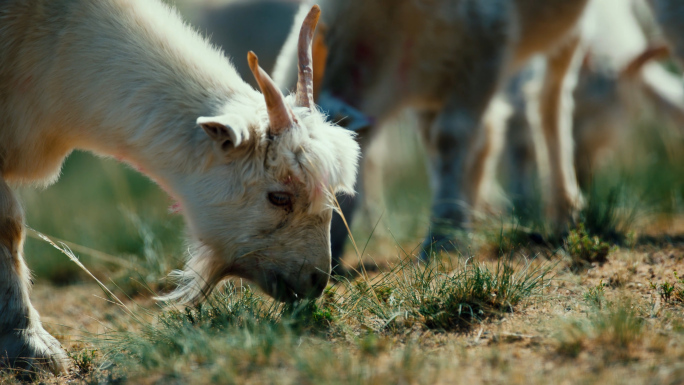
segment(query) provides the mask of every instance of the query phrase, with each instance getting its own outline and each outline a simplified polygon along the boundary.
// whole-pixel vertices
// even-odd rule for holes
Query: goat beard
[[[189,257],[183,270],[175,270],[170,273],[169,277],[178,286],[173,291],[165,295],[154,298],[161,301],[167,301],[182,304],[195,304],[207,297],[220,282],[229,275],[225,264],[209,246],[198,241],[190,248]]]

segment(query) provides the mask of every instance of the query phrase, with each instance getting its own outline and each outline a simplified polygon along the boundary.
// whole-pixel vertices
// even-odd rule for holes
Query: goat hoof
[[[578,218],[579,214],[575,215],[575,212],[562,216],[556,218],[551,221],[551,237],[555,239],[563,239],[569,232],[572,228],[576,227],[579,222]]]
[[[425,239],[421,247],[421,251],[419,258],[421,262],[430,262],[434,256],[442,252],[446,252],[447,253],[461,250],[461,242],[457,239],[460,237],[452,235],[439,234],[430,236]]]
[[[69,364],[68,356],[61,346],[59,342],[40,326],[21,330],[15,330],[0,336],[0,367],[7,367],[19,370],[21,375],[29,378],[41,371],[49,371],[56,375],[63,374],[67,372]]]
[[[581,210],[584,206],[583,200],[581,196],[571,199],[567,198],[555,203],[549,207],[547,209],[552,227],[553,233],[558,236],[563,234],[567,234],[570,229],[576,226],[579,222]]]

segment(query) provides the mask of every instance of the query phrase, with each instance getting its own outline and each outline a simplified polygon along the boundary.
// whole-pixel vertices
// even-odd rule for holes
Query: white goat
[[[158,0],[7,0],[0,2],[0,294],[0,355],[5,365],[46,367],[57,373],[66,369],[68,359],[57,341],[42,328],[38,314],[29,301],[30,275],[22,255],[24,234],[22,210],[8,183],[37,183],[45,185],[56,181],[63,159],[75,148],[123,159],[146,173],[179,202],[197,248],[185,271],[176,273],[181,282],[177,290],[162,299],[197,301],[228,275],[248,278],[279,300],[320,296],[327,283],[330,270],[329,230],[334,192],[353,192],[359,151],[352,133],[328,123],[313,103],[310,43],[320,10],[314,6],[303,21],[299,43],[299,79],[296,93],[285,98],[258,63],[255,54],[249,53],[249,64],[263,95],[243,82],[225,57],[179,19],[179,15]]]
[[[423,136],[431,159],[434,191],[432,227],[423,249],[450,247],[451,228],[468,228],[469,215],[484,175],[483,162],[493,150],[487,137],[495,134],[489,129],[480,129],[485,112],[496,94],[506,82],[533,54],[546,53],[550,58],[540,99],[545,140],[549,151],[548,163],[552,169],[550,185],[552,189],[549,216],[562,229],[581,204],[581,196],[577,185],[572,157],[571,116],[571,97],[574,81],[565,75],[580,63],[580,43],[577,24],[589,0],[497,0],[487,1],[449,0],[424,1],[408,0],[328,0],[320,2],[326,13],[319,29],[323,50],[328,52],[318,103],[334,117],[350,117],[343,124],[355,129],[381,124],[398,111],[406,107],[415,108],[421,117]],[[274,78],[281,87],[292,88],[296,72],[296,32],[292,31],[275,68]],[[341,255],[346,233],[336,229],[333,219],[332,249],[334,262]],[[361,132],[362,152],[366,149],[373,136],[373,129]],[[352,215],[353,200],[348,200],[342,207],[348,221]],[[296,21],[304,16],[305,4]]]
[[[578,87],[575,93],[576,103],[574,137],[576,146],[575,157],[578,178],[583,186],[587,186],[601,161],[610,150],[618,148],[631,122],[642,109],[643,102],[647,101],[665,117],[669,118],[676,124],[684,126],[684,84],[681,77],[667,71],[657,60],[668,55],[668,51],[661,42],[647,36],[638,13],[643,13],[642,18],[649,18],[649,10],[643,0],[601,0],[594,2],[589,10],[584,27],[583,37],[587,43],[589,54],[580,70]]]
[[[633,119],[641,110],[641,102],[650,101],[663,115],[684,127],[684,85],[681,78],[669,72],[653,60],[666,56],[667,50],[657,43],[649,42],[638,14],[648,18],[649,10],[643,0],[600,0],[591,2],[582,25],[582,36],[589,51],[578,74],[578,85],[574,92],[573,136],[575,145],[575,166],[580,184],[587,188],[594,172],[607,153],[618,147]],[[546,152],[540,145],[539,130],[534,127],[537,112],[527,108],[527,101],[543,75],[542,66],[536,65],[525,69],[508,88],[506,95],[514,110],[508,126],[509,130],[505,146],[507,150],[504,165],[508,168],[509,182],[514,200],[526,206],[532,204],[529,200],[532,196],[530,188],[534,183],[531,177],[536,163],[535,152]],[[482,190],[481,201],[491,201],[492,197]],[[540,172],[545,173],[542,163]]]

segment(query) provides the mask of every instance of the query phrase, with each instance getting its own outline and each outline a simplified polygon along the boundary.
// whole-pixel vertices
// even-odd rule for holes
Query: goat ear
[[[248,132],[244,123],[241,119],[234,117],[219,116],[217,117],[201,117],[197,119],[197,124],[200,125],[207,135],[218,144],[222,151],[226,151],[239,146],[248,138]]]

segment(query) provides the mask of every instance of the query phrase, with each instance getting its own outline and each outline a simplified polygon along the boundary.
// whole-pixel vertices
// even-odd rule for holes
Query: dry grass
[[[553,264],[545,276],[556,275],[515,301],[504,302],[510,307],[487,307],[492,312],[458,321],[459,327],[438,326],[421,312],[421,306],[450,298],[440,287],[454,291],[464,282],[475,282],[473,275],[488,273],[501,278],[501,262],[448,260],[430,267],[401,263],[389,271],[374,273],[369,284],[362,279],[333,286],[317,304],[287,309],[248,289],[225,288],[200,308],[159,310],[145,295],[123,300],[143,321],[135,321],[91,283],[62,287],[38,285],[32,296],[48,328],[65,344],[76,364],[70,376],[61,378],[39,377],[44,383],[277,383],[289,384],[342,383],[376,384],[385,383],[431,384],[487,383],[502,384],[591,383],[681,383],[684,379],[684,304],[673,296],[666,300],[658,287],[665,283],[679,285],[675,271],[684,271],[684,244],[652,244],[611,250],[606,263],[575,273],[566,262]],[[519,279],[540,266],[540,261],[525,264],[518,254],[518,263],[507,264]],[[670,224],[671,231],[681,230],[684,220]],[[17,382],[5,374],[0,384]],[[468,290],[464,298],[483,298]],[[454,316],[453,308],[441,309]]]

